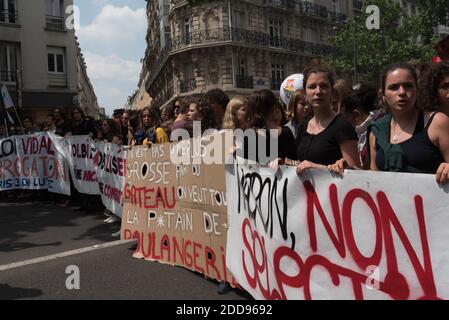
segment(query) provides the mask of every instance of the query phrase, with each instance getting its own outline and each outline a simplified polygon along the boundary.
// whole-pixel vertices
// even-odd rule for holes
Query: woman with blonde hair
[[[247,99],[241,96],[235,96],[228,104],[225,113],[222,128],[225,129],[240,129],[245,130],[247,126],[245,118],[246,118],[246,109]]]
[[[306,96],[304,90],[297,90],[293,95],[290,100],[287,109],[287,117],[289,121],[285,126],[289,128],[292,132],[296,140],[299,130],[300,132],[300,126],[312,115],[312,111],[306,101]]]

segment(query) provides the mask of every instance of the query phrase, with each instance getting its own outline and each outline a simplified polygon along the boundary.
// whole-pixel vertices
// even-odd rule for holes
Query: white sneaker
[[[115,216],[111,216],[106,223],[114,223],[120,221],[118,217]]]
[[[117,232],[112,234],[111,236],[115,238],[119,238],[121,235],[121,230],[120,230]]]
[[[110,221],[112,217],[111,215],[110,217],[109,217],[105,219],[104,220],[105,223],[110,223]]]

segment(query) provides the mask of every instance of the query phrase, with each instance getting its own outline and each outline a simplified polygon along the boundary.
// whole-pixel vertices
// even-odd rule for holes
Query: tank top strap
[[[434,112],[433,112],[428,121],[425,127],[425,128],[427,131],[430,126],[435,116],[438,112],[436,111]]]

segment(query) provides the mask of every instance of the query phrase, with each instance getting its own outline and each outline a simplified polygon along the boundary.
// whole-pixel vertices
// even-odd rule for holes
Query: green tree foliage
[[[418,41],[422,36],[420,31],[421,25],[418,18],[409,18],[403,10],[395,2],[388,0],[372,0],[369,4],[378,6],[380,10],[380,30],[369,30],[366,26],[366,21],[369,16],[364,9],[362,14],[353,20],[337,25],[338,28],[330,38],[330,43],[336,47],[337,51],[329,57],[329,63],[340,73],[351,75],[354,70],[354,50],[355,52],[358,80],[376,81],[380,72],[384,66],[393,62],[414,60],[425,61],[430,61],[435,52],[429,42],[426,44]]]
[[[423,41],[426,43],[432,43],[434,34],[433,31],[439,25],[449,25],[449,0],[417,0],[418,9],[420,13],[416,22],[418,24],[419,24],[423,34]]]

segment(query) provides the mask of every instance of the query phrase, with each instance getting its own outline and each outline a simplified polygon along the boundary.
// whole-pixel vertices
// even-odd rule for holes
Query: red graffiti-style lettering
[[[311,247],[314,252],[318,251],[317,239],[315,227],[315,217],[314,213],[316,209],[330,238],[341,257],[345,257],[346,253],[344,244],[343,233],[338,202],[338,197],[336,185],[331,185],[329,192],[329,195],[336,227],[337,231],[337,236],[333,231],[331,225],[327,219],[321,205],[317,195],[313,186],[308,180],[304,184],[307,197],[307,220],[309,228],[309,234]]]
[[[216,265],[216,255],[214,251],[214,250],[207,246],[205,246],[206,267],[206,274],[215,274],[215,277],[219,279],[221,279],[221,275]],[[213,272],[211,270],[212,268]]]
[[[55,151],[53,149],[52,142],[50,138],[51,137],[42,136],[38,138],[34,137],[24,138],[22,139],[22,143],[24,154],[29,155],[41,154],[46,155],[55,155]]]
[[[156,209],[160,208],[167,209],[173,209],[176,204],[176,193],[174,185],[170,188],[168,187],[164,187],[150,188],[144,187],[138,188],[133,185],[125,184],[125,199],[130,200],[132,205],[139,208],[150,209]]]
[[[213,249],[198,242],[184,239],[180,240],[173,236],[164,235],[158,240],[156,233],[152,232],[145,234],[142,232],[133,232],[128,229],[124,229],[124,237],[126,240],[133,239],[138,239],[138,245],[135,253],[142,256],[146,259],[154,261],[162,261],[170,264],[175,263],[186,267],[197,272],[202,273],[215,279],[227,281],[227,279],[222,277],[226,272],[219,269],[219,266],[226,266],[225,261],[220,264],[217,263],[217,258],[219,257]],[[224,255],[219,256],[224,259]]]
[[[250,222],[247,218],[242,226],[243,237],[243,241],[248,250],[247,251],[250,257],[249,262],[252,268],[248,268],[248,264],[245,258],[245,252],[242,251],[243,268],[248,282],[253,289],[257,288],[262,291],[263,295],[266,297],[271,297],[270,288],[268,266],[264,238],[259,236],[258,232],[253,230]],[[258,251],[262,253],[261,260],[260,262],[257,256]],[[265,276],[265,286],[262,282],[261,277]],[[252,277],[249,270],[253,270],[254,274]],[[249,232],[250,239],[246,238]]]
[[[300,253],[287,246],[281,246],[274,250],[272,260],[272,271],[267,263],[267,256],[264,237],[254,230],[249,219],[245,219],[242,225],[242,236],[243,244],[242,257],[243,271],[250,287],[258,290],[265,299],[287,299],[285,287],[301,289],[305,299],[312,299],[312,294],[310,286],[312,270],[318,266],[329,273],[333,286],[341,286],[341,278],[348,278],[352,284],[354,299],[364,299],[363,288],[369,281],[369,275],[365,274],[368,267],[382,265],[382,258],[386,261],[387,270],[383,270],[384,278],[379,280],[379,290],[394,299],[408,299],[411,295],[410,286],[406,278],[399,270],[394,238],[404,248],[408,258],[407,262],[413,268],[422,290],[421,299],[438,299],[432,266],[422,197],[416,196],[413,200],[419,230],[420,248],[414,248],[385,193],[378,192],[375,199],[368,193],[360,189],[351,190],[339,199],[343,199],[341,213],[337,187],[333,184],[329,188],[329,200],[335,227],[331,227],[319,198],[310,182],[304,183],[307,194],[307,217],[310,246],[314,254],[302,259]],[[365,211],[373,216],[374,222],[371,227],[374,231],[375,236],[374,249],[371,255],[365,256],[361,251],[355,239],[356,232],[353,228],[353,205],[355,201],[363,201],[370,210]],[[346,254],[347,251],[357,266],[357,270],[353,270],[335,263],[328,258],[320,254],[316,229],[315,212],[320,218],[326,232],[332,242],[337,253],[343,259],[349,259]],[[281,262],[285,258],[295,267],[289,270],[299,270],[296,274],[283,272]],[[269,274],[273,274],[276,281],[276,288],[270,288]],[[393,238],[393,229],[397,237]],[[422,254],[418,255],[417,250]]]
[[[348,249],[357,265],[363,270],[365,270],[370,266],[379,265],[382,255],[382,230],[380,214],[374,201],[368,193],[359,189],[352,190],[345,196],[342,209],[343,213],[342,219],[343,223],[344,234],[347,244]],[[352,205],[356,199],[361,199],[367,204],[374,217],[376,232],[375,248],[372,257],[365,257],[359,250],[355,241],[352,220]]]
[[[199,267],[198,262],[200,257],[200,253],[202,248],[202,246],[200,243],[194,242],[193,247],[194,262],[194,266],[195,270],[201,273],[204,273],[204,269],[200,266]]]
[[[423,266],[420,262],[418,256],[399,221],[386,196],[382,191],[377,194],[382,221],[386,250],[388,270],[393,272],[391,278],[385,290],[400,299],[408,293],[403,290],[397,289],[407,287],[405,278],[399,274],[395,249],[391,232],[391,226],[395,229],[398,237],[405,249],[424,292],[423,299],[436,299],[437,295],[435,282],[433,274],[427,235],[422,197],[416,196],[414,200],[420,235],[423,261]]]

